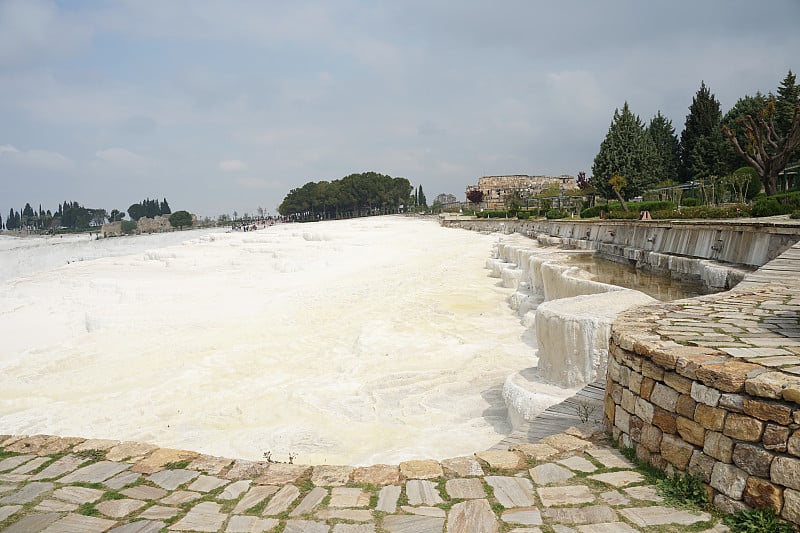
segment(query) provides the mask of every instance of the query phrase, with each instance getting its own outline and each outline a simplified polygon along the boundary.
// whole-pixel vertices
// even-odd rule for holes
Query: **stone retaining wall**
[[[661,470],[689,472],[702,478],[715,505],[726,512],[771,506],[785,519],[800,524],[800,356],[800,285],[796,277],[780,283],[748,284],[729,292],[694,299],[639,308],[621,314],[612,327],[604,415],[604,426],[621,446],[634,449],[638,458]]]

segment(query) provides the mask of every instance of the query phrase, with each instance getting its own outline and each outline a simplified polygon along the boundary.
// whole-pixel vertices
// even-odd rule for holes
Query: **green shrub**
[[[764,217],[785,214],[786,208],[774,197],[765,197],[757,200],[753,205],[751,212],[754,217]]]
[[[668,219],[725,219],[746,217],[751,215],[751,207],[744,204],[732,204],[721,206],[704,206],[690,207],[682,206],[680,213],[676,210],[655,211],[650,213],[652,218],[661,220]]]
[[[519,211],[517,214],[517,218],[520,220],[525,220],[529,219],[531,215],[531,211]]]
[[[547,219],[560,219],[569,217],[569,212],[564,209],[560,208],[554,208],[547,211],[545,215]]]
[[[618,203],[614,203],[612,204],[596,205],[592,207],[585,209],[580,212],[580,218],[590,218],[599,217],[601,212],[607,212],[615,208],[619,209],[622,206]]]
[[[790,218],[793,219],[800,219],[800,210],[795,210],[790,214]]]
[[[790,533],[796,530],[791,524],[779,520],[772,508],[761,508],[763,509],[744,510],[725,517],[723,522],[731,528],[734,533]]]
[[[692,506],[703,507],[709,504],[708,495],[703,485],[701,478],[688,474],[676,474],[670,477],[667,477],[656,482],[656,487],[658,491],[668,503],[681,506]]]
[[[700,200],[696,198],[692,197],[688,197],[684,199],[683,198],[682,205],[685,207],[695,207],[700,205]]]
[[[612,219],[638,220],[640,216],[640,212],[636,210],[631,210],[627,211],[615,209],[609,212],[607,218]]]

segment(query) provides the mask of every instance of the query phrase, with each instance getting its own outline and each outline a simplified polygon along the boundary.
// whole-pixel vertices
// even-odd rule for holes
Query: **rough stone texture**
[[[493,488],[495,498],[504,508],[523,507],[528,507],[534,505],[533,490],[533,486],[530,480],[516,477],[488,476],[483,479]]]
[[[122,494],[129,497],[129,498],[141,500],[157,500],[166,496],[167,495],[167,491],[161,488],[144,485],[138,485],[121,491]]]
[[[644,426],[641,433],[641,442],[650,452],[659,452],[663,435],[662,430],[655,426]]]
[[[389,486],[385,486],[380,490],[376,510],[389,513],[394,513],[396,510],[398,500],[402,490],[400,486],[390,485]]]
[[[445,484],[445,491],[450,498],[457,499],[478,499],[486,497],[486,492],[480,479],[476,478],[459,478],[447,480]]]
[[[154,451],[145,458],[135,464],[131,469],[131,471],[147,474],[152,474],[163,469],[164,466],[170,463],[174,463],[186,461],[190,461],[197,457],[197,453],[183,450],[179,450],[160,448]]]
[[[293,483],[308,473],[310,467],[302,465],[298,465],[281,463],[271,463],[268,467],[265,473],[258,477],[255,481],[258,484],[266,484],[264,485],[276,484]]]
[[[33,501],[42,495],[52,490],[54,486],[52,483],[42,482],[33,482],[26,485],[21,489],[0,499],[0,505],[5,505],[26,504]]]
[[[719,432],[723,430],[725,418],[727,412],[722,409],[711,407],[705,404],[698,404],[695,410],[694,420],[706,429]]]
[[[406,484],[406,492],[409,504],[413,506],[420,505],[436,505],[444,502],[438,492],[436,484],[430,481],[422,480],[409,480]]]
[[[585,451],[588,454],[598,461],[607,468],[633,468],[635,465],[622,455],[619,451],[606,448],[590,448]]]
[[[64,501],[76,504],[81,504],[94,502],[100,499],[103,494],[102,490],[87,487],[73,486],[69,486],[60,488],[53,492],[53,497]]]
[[[754,508],[772,507],[776,512],[780,512],[783,505],[783,490],[779,487],[768,481],[755,477],[749,477],[746,482],[745,488],[743,494],[743,501],[748,505]]]
[[[502,521],[508,523],[528,525],[541,525],[543,524],[540,510],[535,507],[530,507],[528,508],[521,508],[504,511],[501,516]]]
[[[676,524],[686,526],[709,520],[712,517],[707,513],[703,512],[697,513],[677,510],[673,508],[660,506],[654,506],[650,507],[628,508],[619,511],[626,518],[635,524],[643,528],[646,528],[670,524]]]
[[[544,507],[549,507],[567,505],[578,505],[586,503],[594,503],[595,497],[585,485],[574,485],[572,486],[550,487],[541,487],[537,488],[537,493]]]
[[[643,482],[644,478],[640,473],[633,471],[627,470],[625,471],[610,472],[589,476],[589,478],[617,487],[623,487],[631,484]]]
[[[443,518],[428,517],[411,515],[390,515],[385,518],[383,523],[384,527],[388,533],[441,533],[445,522]]]
[[[534,483],[538,485],[546,485],[565,481],[573,477],[574,473],[565,468],[552,463],[546,463],[533,467],[529,472]]]
[[[278,515],[286,511],[289,507],[300,495],[300,490],[293,485],[285,485],[274,495],[265,508],[262,514],[265,516],[271,516]]]
[[[792,407],[774,402],[745,398],[743,402],[744,413],[765,421],[773,421],[783,425],[789,425],[792,421]]]
[[[329,507],[347,508],[364,507],[368,505],[370,500],[369,495],[362,490],[357,488],[338,487],[334,487],[331,492]]]
[[[680,395],[677,391],[667,386],[660,383],[656,383],[650,396],[649,401],[655,405],[669,412],[675,412],[677,401]]]
[[[664,459],[680,470],[685,470],[688,465],[694,450],[693,446],[679,438],[672,435],[664,435],[661,444],[661,454]]]
[[[719,401],[719,406],[725,409],[730,412],[741,413],[743,412],[743,406],[744,396],[737,394],[721,394]]]
[[[56,478],[73,471],[78,468],[81,464],[87,462],[87,459],[73,455],[68,455],[55,461],[38,473],[32,476],[30,480],[40,480]]]
[[[743,501],[735,500],[721,493],[717,493],[713,498],[712,502],[715,507],[722,512],[728,514],[733,514],[747,509],[746,505]]]
[[[95,508],[104,515],[113,518],[121,518],[128,515],[144,506],[145,502],[134,499],[121,499],[117,500],[109,500],[101,502],[95,505]]]
[[[109,520],[96,517],[74,514],[70,514],[53,523],[48,527],[42,530],[42,533],[100,533],[108,530],[115,524],[115,520]]]
[[[329,533],[330,527],[321,522],[318,522],[306,520],[288,520],[282,533]]]
[[[773,461],[770,470],[770,477],[773,482],[795,490],[800,490],[800,459],[778,456]]]
[[[750,416],[734,413],[730,413],[726,418],[723,433],[727,436],[739,440],[751,442],[760,441],[764,426],[763,422]]]
[[[63,477],[58,481],[61,483],[72,483],[76,482],[97,483],[102,482],[123,471],[128,469],[130,465],[122,463],[107,461],[101,461],[81,468]]]
[[[380,464],[366,467],[362,467],[356,468],[353,472],[353,482],[370,484],[378,486],[390,485],[398,483],[400,479],[400,474],[398,466],[384,465]],[[482,475],[482,471],[480,474],[472,474],[475,475]]]
[[[661,408],[655,407],[653,417],[652,424],[659,428],[666,434],[676,433],[677,429],[677,416],[673,413],[671,413]]]
[[[273,530],[280,522],[276,519],[261,518],[254,516],[239,516],[235,515],[230,518],[225,533],[261,533]]]
[[[234,514],[241,514],[245,512],[249,509],[259,504],[267,498],[278,491],[278,486],[264,486],[258,485],[252,487],[237,504],[233,511]],[[227,498],[231,500],[235,498]]]
[[[478,461],[473,457],[458,457],[441,461],[441,465],[447,470],[451,471],[460,476],[480,476],[484,475],[484,472]],[[521,448],[525,448],[529,446],[539,446],[535,444],[525,444],[514,448],[515,450],[518,449],[526,455],[530,457],[530,455]],[[557,450],[553,450],[553,454],[557,453]],[[535,449],[530,450],[535,453]]]
[[[311,482],[318,486],[342,486],[348,484],[351,474],[355,471],[354,467],[346,466],[318,465],[313,468]]]
[[[797,379],[782,372],[765,372],[754,377],[748,379],[745,384],[745,390],[749,395],[775,399],[781,399],[783,389],[790,384],[796,383]]]
[[[238,498],[243,493],[248,490],[252,482],[251,480],[240,480],[232,483],[224,488],[224,489],[217,497],[218,500],[230,500]]]
[[[202,492],[209,492],[230,483],[230,480],[221,479],[214,476],[209,476],[201,474],[189,485],[188,490]]]
[[[491,467],[497,469],[503,469],[507,470],[520,468],[525,464],[520,454],[511,451],[491,450],[487,450],[489,451],[477,452],[476,455],[479,459],[485,462]]]
[[[618,517],[614,510],[605,505],[595,505],[578,508],[551,508],[545,509],[543,513],[548,519],[573,524],[592,524],[617,521]]]
[[[751,475],[767,478],[769,476],[770,466],[773,459],[774,455],[768,451],[764,450],[761,446],[742,443],[737,443],[734,448],[732,459],[734,464]]]
[[[705,429],[703,425],[683,416],[678,416],[676,422],[677,433],[686,441],[694,445],[703,446],[705,438]]]
[[[399,465],[401,475],[407,479],[429,479],[443,476],[443,470],[441,465],[437,461],[429,460],[415,460],[403,462]]]
[[[310,491],[290,514],[293,517],[301,516],[314,510],[323,500],[327,496],[328,492],[324,487],[316,487]]]
[[[173,470],[163,470],[151,475],[146,478],[151,482],[163,488],[171,491],[176,489],[180,486],[196,478],[200,475],[199,472],[182,469],[177,469]]]
[[[710,431],[706,433],[706,437],[703,449],[704,453],[720,461],[727,463],[732,462],[733,444],[733,440],[720,433]]]
[[[746,472],[733,465],[718,462],[713,467],[710,485],[723,494],[735,500],[740,500],[742,496],[747,478],[748,476]]]
[[[699,450],[695,450],[692,454],[689,465],[687,470],[690,474],[701,477],[706,483],[710,482],[712,472],[715,462],[714,458],[707,455]]]
[[[149,453],[157,449],[156,447],[148,444],[137,442],[122,442],[109,449],[106,453],[106,460],[111,461],[117,461],[130,460],[130,462],[136,462],[142,459]]]
[[[735,360],[731,360],[723,363],[705,365],[696,370],[697,378],[705,384],[723,392],[738,393],[744,389],[744,384],[748,374],[753,371],[762,368],[758,365]]]
[[[704,385],[698,382],[694,381],[691,387],[690,394],[693,399],[699,403],[712,407],[716,407],[720,399],[721,393],[715,389]]]
[[[479,532],[494,533],[499,531],[499,523],[487,499],[475,499],[456,504],[451,508],[447,521],[447,529],[448,533],[470,533]]]
[[[697,402],[691,398],[688,394],[681,394],[678,399],[676,406],[676,413],[690,419],[694,418]]]
[[[323,509],[318,512],[316,516],[321,519],[327,520],[338,519],[365,522],[372,520],[373,516],[371,511],[364,509]],[[434,509],[438,512],[437,516],[441,515],[443,519],[445,515],[443,510],[436,508],[427,508],[430,509]]]
[[[774,424],[767,424],[762,437],[762,443],[765,449],[773,451],[782,452],[787,451],[787,446],[789,438],[789,429],[786,427],[778,426]]]
[[[795,524],[800,523],[800,492],[796,491],[797,490],[786,489],[783,494],[784,498],[784,505],[781,514],[782,517],[795,523]]]
[[[577,450],[581,450],[592,446],[591,442],[574,436],[563,434],[556,434],[544,438],[540,440],[540,444],[544,444],[556,449],[561,452]]]
[[[597,468],[594,464],[582,457],[576,456],[566,458],[556,461],[561,465],[565,466],[574,471],[578,471],[586,473],[596,472]]]
[[[692,380],[688,379],[673,372],[665,372],[664,374],[663,381],[666,385],[682,394],[688,394],[691,392]]]

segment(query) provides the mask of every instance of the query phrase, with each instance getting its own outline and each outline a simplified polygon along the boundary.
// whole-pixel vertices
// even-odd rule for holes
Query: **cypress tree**
[[[680,145],[674,128],[671,121],[662,115],[659,111],[655,117],[651,120],[647,130],[648,134],[652,138],[658,160],[658,182],[674,181],[678,180]]]
[[[682,176],[684,181],[716,175],[724,174],[723,154],[725,153],[725,142],[722,132],[722,115],[720,109],[720,104],[707,86],[701,81],[701,86],[693,99],[686,118],[684,130],[681,134],[681,154]]]
[[[599,153],[595,157],[592,169],[593,174],[592,183],[599,193],[608,198],[615,195],[610,179],[615,176],[623,176],[625,184],[620,193],[624,198],[628,199],[639,195],[647,188],[655,184],[658,178],[659,163],[655,145],[651,136],[647,132],[641,119],[630,111],[626,101],[622,110],[616,109],[606,137],[601,144]]]

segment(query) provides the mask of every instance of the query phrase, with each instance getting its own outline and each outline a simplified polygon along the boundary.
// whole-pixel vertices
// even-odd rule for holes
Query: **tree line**
[[[749,165],[758,178],[757,187],[772,195],[777,193],[779,176],[789,163],[800,158],[800,85],[790,70],[774,93],[741,96],[732,108],[723,115],[719,102],[703,81],[692,101],[679,139],[670,120],[659,112],[646,124],[630,108],[627,102],[614,112],[611,124],[592,165],[592,177],[578,184],[584,189],[592,189],[607,198],[616,197],[622,201],[638,196],[647,189],[683,183],[746,175],[742,168]]]
[[[374,214],[399,212],[401,208],[412,205],[428,205],[421,186],[414,189],[408,180],[402,177],[394,177],[374,172],[364,172],[350,175],[330,181],[308,182],[301,187],[290,190],[278,207],[279,213],[283,216],[294,216],[298,218],[311,219],[344,218]]]
[[[28,202],[20,212],[11,208],[5,222],[0,215],[0,229],[4,228],[8,230],[24,229],[38,231],[63,229],[76,230],[81,230],[111,222],[121,221],[126,217],[126,212],[114,209],[109,212],[104,209],[87,208],[76,201],[65,201],[54,211],[44,210],[40,204],[37,212]],[[160,215],[168,215],[172,213],[166,198],[160,201],[148,199],[133,204],[128,208],[127,215],[134,221],[138,221],[143,216],[151,218]]]

